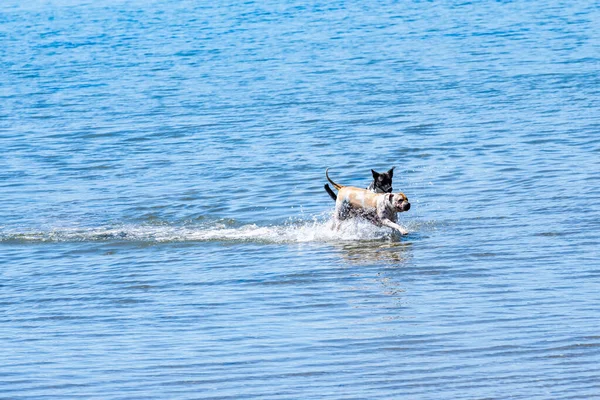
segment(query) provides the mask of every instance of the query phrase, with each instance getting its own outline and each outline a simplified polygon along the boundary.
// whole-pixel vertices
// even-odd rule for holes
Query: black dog
[[[367,189],[368,190],[375,193],[391,193],[393,189],[392,190],[392,185],[393,171],[395,167],[392,167],[390,170],[384,173],[379,173],[372,169],[371,171],[374,179]],[[329,186],[329,185],[325,183],[324,188],[331,198],[335,201],[337,200],[337,196]]]

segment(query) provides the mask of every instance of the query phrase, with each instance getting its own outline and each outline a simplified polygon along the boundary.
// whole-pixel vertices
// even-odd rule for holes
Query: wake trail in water
[[[111,241],[161,243],[176,242],[207,242],[212,241],[235,242],[279,243],[335,242],[342,241],[361,241],[392,240],[396,237],[389,228],[380,228],[362,220],[350,220],[343,223],[339,231],[334,231],[330,220],[316,220],[289,222],[280,225],[261,226],[254,224],[249,224],[233,227],[218,223],[199,226],[147,225],[124,225],[104,227],[78,228],[56,228],[26,232],[22,232],[0,229],[0,242],[8,243],[47,242],[70,242]]]

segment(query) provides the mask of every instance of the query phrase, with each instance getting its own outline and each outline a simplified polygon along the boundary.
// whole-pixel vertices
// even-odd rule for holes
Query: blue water
[[[69,0],[23,2],[7,0],[0,5],[0,398],[175,399],[393,399],[600,399],[600,7],[595,2],[296,2],[87,1]],[[395,165],[394,188],[405,193],[413,207],[399,219],[410,233],[402,238],[362,221],[350,221],[338,232],[330,230],[333,203],[323,189],[325,168],[337,182],[366,188],[373,169],[384,172]]]

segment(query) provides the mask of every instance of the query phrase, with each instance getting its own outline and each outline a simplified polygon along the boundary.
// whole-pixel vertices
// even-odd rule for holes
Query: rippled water
[[[0,274],[0,398],[277,398],[581,399],[600,398],[600,113],[600,7],[592,2],[439,2],[273,2],[75,1],[67,0],[23,2],[10,0],[0,3]],[[367,187],[372,168],[382,172],[395,165],[394,187],[407,195],[413,207],[399,219],[411,232],[403,238],[360,221],[350,221],[337,233],[330,229],[333,203],[323,189],[325,167],[339,183]]]

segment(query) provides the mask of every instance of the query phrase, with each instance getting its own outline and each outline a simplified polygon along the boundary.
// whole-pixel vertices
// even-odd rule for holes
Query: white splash
[[[189,242],[226,241],[276,243],[336,242],[345,241],[368,241],[390,239],[395,237],[389,228],[379,228],[366,221],[356,220],[345,221],[338,230],[332,230],[332,220],[315,219],[308,221],[289,221],[280,225],[261,226],[254,224],[250,224],[232,227],[217,223],[199,226],[147,225],[123,225],[107,227],[87,228],[54,228],[46,231],[20,232],[0,231],[0,242],[74,242],[97,241],[121,241],[162,243],[167,242]]]

